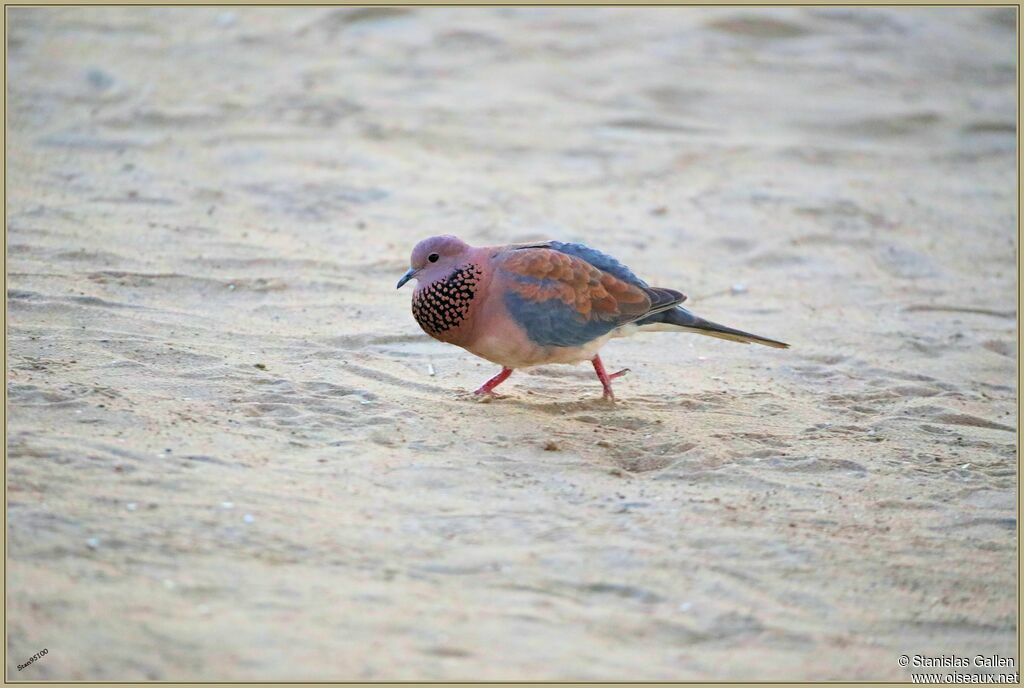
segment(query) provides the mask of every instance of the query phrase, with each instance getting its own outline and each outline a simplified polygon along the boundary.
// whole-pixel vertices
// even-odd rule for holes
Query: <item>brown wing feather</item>
[[[652,290],[628,283],[602,271],[580,258],[546,248],[517,249],[509,253],[502,263],[503,270],[528,279],[510,281],[510,288],[524,298],[538,302],[556,299],[573,306],[583,318],[629,322],[652,312],[652,306],[660,310],[667,290]],[[652,303],[652,295],[659,304]]]

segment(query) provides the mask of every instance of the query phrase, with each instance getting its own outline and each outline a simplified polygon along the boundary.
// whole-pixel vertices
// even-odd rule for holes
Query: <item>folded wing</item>
[[[579,347],[621,326],[673,307],[685,300],[685,296],[677,291],[650,287],[621,264],[607,256],[582,245],[552,243],[511,249],[498,257],[498,267],[504,292],[503,298],[510,315],[524,329],[531,340],[543,346]]]

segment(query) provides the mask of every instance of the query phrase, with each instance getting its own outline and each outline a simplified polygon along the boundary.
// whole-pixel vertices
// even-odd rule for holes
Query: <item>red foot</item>
[[[606,371],[599,355],[596,355],[592,360],[595,371],[602,384],[604,390],[603,399],[614,401],[614,395],[611,384],[611,380],[615,379],[624,375],[630,370],[624,369],[610,375]]]
[[[504,381],[512,374],[513,370],[504,366],[502,371],[486,382],[478,389],[473,393],[479,396],[493,395],[493,390]]]

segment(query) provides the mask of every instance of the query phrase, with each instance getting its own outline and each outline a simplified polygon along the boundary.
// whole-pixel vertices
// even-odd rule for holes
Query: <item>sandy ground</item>
[[[9,10],[7,611],[8,677],[44,679],[909,679],[899,654],[1016,655],[1016,362],[1014,18],[1012,10],[748,9],[104,9]],[[409,313],[410,290],[394,291],[416,239],[445,231],[480,245],[547,238],[584,241],[615,254],[654,284],[685,290],[697,313],[794,344],[785,352],[687,335],[657,334],[611,343],[603,353],[609,367],[631,367],[610,407],[588,367],[547,367],[516,374],[490,405],[466,397],[495,367],[423,336]],[[21,673],[16,666],[44,647],[49,654]]]

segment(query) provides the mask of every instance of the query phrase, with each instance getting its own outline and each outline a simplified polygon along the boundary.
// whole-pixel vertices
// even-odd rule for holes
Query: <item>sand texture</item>
[[[1016,380],[1015,13],[996,9],[687,9],[119,8],[9,9],[7,192],[8,251],[7,672],[11,679],[909,679],[897,656],[1016,652]],[[609,406],[588,365],[517,371],[492,404],[467,397],[496,367],[424,336],[410,314],[411,289],[393,289],[418,238],[452,232],[477,245],[552,238],[583,241],[614,254],[653,284],[684,290],[698,314],[793,344],[787,352],[678,333],[615,340],[602,351],[609,369],[632,368]],[[20,673],[16,666],[44,647],[48,654]]]

